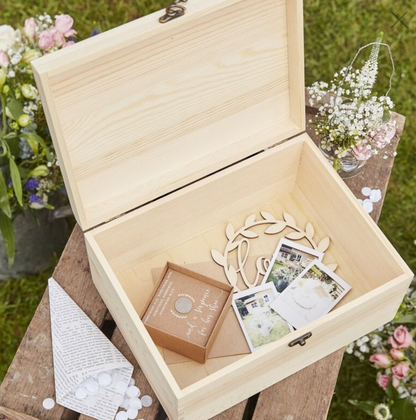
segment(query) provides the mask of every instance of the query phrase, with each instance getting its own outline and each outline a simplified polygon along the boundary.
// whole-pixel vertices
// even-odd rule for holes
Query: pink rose
[[[9,63],[9,59],[7,54],[2,50],[0,50],[0,67],[4,67],[5,68],[7,67]]]
[[[399,379],[395,376],[393,375],[392,383],[393,387],[397,389],[400,383]]]
[[[404,358],[404,354],[401,350],[394,348],[393,347],[390,351],[390,353],[393,359],[396,360],[402,360]]]
[[[38,44],[40,49],[47,51],[54,46],[54,39],[52,31],[44,31],[40,33],[39,38]]]
[[[368,148],[367,145],[363,145],[359,144],[359,145],[352,147],[352,150],[353,154],[357,160],[367,160],[371,157],[372,153],[371,154],[371,149]]]
[[[390,366],[390,362],[391,363],[387,354],[377,353],[370,357],[370,362],[374,363],[378,366],[382,367],[386,367]]]
[[[67,32],[64,34],[66,38],[73,36],[74,36],[78,33],[73,29],[71,29],[71,30]]]
[[[63,46],[65,43],[65,37],[62,33],[58,32],[55,32],[53,35],[54,45],[59,48]]]
[[[34,38],[35,34],[36,36],[37,26],[34,18],[30,18],[25,20],[24,28],[23,30],[25,35],[30,38]]]
[[[392,368],[393,375],[400,379],[402,379],[408,376],[408,375],[410,368],[408,364],[404,362],[401,362]]]
[[[381,388],[386,389],[388,386],[390,381],[390,377],[387,375],[380,375],[379,377],[378,375],[377,381],[380,387],[383,387]]]
[[[58,15],[55,22],[55,27],[57,31],[63,34],[65,34],[69,32],[72,28],[74,21],[72,17],[68,15]]]
[[[62,48],[65,48],[74,44],[76,43],[73,41],[67,41],[63,46]]]
[[[406,327],[402,326],[398,326],[400,327],[397,327],[393,334],[393,336],[389,337],[388,341],[392,346],[393,348],[400,349],[398,348],[404,349],[408,348],[413,343],[413,339],[411,335],[408,331]]]

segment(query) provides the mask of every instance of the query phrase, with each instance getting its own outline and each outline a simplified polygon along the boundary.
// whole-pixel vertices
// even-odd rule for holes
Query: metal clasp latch
[[[311,334],[313,333],[309,332],[294,340],[289,343],[289,347],[293,347],[298,344],[301,346],[303,346],[306,344],[306,340],[310,338],[313,335]]]
[[[185,14],[186,8],[182,5],[178,4],[181,3],[187,2],[187,0],[174,0],[173,2],[169,4],[166,8],[166,13],[164,16],[160,17],[159,22],[161,23],[165,23],[182,16]]]

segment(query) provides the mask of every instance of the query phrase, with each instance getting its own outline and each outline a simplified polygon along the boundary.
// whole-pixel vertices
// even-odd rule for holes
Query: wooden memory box
[[[233,287],[175,264],[168,262],[165,266],[159,279],[142,312],[141,318],[152,339],[156,344],[201,363],[205,362],[231,306],[233,293]],[[180,299],[193,306],[178,311],[176,305]]]
[[[33,67],[74,213],[84,232],[93,280],[170,419],[175,420],[203,420],[211,417],[322,358],[392,319],[412,278],[412,273],[393,247],[305,133],[303,26],[302,0],[188,0],[184,16],[164,23],[159,22],[165,11],[155,13],[89,39],[35,61]],[[202,365],[194,361],[167,365],[139,317],[153,289],[152,271],[170,261],[180,265],[212,261],[210,251],[225,247],[224,229],[229,222],[242,227],[247,216],[262,210],[278,215],[289,212],[299,224],[311,221],[318,236],[330,235],[331,245],[326,254],[340,265],[336,273],[353,287],[340,305],[323,317],[252,354],[210,359]],[[253,256],[266,251],[271,254],[276,246],[276,236],[264,235],[255,241]],[[305,346],[288,346],[298,338]]]

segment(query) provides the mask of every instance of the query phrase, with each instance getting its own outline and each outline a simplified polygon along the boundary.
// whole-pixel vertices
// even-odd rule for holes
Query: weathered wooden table
[[[42,408],[42,401],[46,398],[55,396],[52,356],[48,292],[46,291],[0,388],[0,419],[29,420],[33,418],[49,420],[85,420],[82,416],[57,404],[50,412]],[[342,349],[325,358],[215,417],[215,420],[317,420],[326,419],[341,364],[343,353]],[[140,411],[139,417],[148,420],[165,420],[166,416],[141,370],[130,351],[120,332],[111,319],[107,309],[94,286],[91,277],[82,232],[76,225],[53,276],[72,298],[85,312],[107,335],[115,345],[135,367],[133,377],[143,393],[151,395],[155,401],[153,405]],[[384,198],[394,159],[370,159],[362,173],[346,182],[357,197],[362,198],[361,189],[365,186],[382,189]],[[405,118],[397,114],[393,114],[398,123],[398,130],[391,147],[395,150],[403,129]],[[376,222],[379,218],[383,200],[376,204],[371,215]],[[314,113],[315,109],[307,107],[307,122]],[[307,130],[311,137],[315,138],[313,131]]]

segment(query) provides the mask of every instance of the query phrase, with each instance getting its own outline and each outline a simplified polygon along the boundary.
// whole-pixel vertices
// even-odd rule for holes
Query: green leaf
[[[395,401],[398,400],[400,398],[400,394],[399,393],[393,385],[392,379],[391,379],[386,389],[386,393],[390,401],[391,400]]]
[[[392,323],[397,324],[401,324],[405,323],[410,324],[416,324],[416,312],[415,314],[411,314],[405,315],[393,320]]]
[[[23,104],[19,101],[15,99],[11,99],[11,100],[7,102],[7,107],[10,113],[14,120],[17,120],[23,113]]]
[[[374,410],[375,406],[379,403],[370,401],[365,401],[349,400],[349,403],[365,412],[366,413],[370,416],[374,418]]]
[[[35,141],[27,139],[27,142],[31,148],[34,153],[34,154],[38,154],[39,148],[39,144]]]
[[[3,211],[6,216],[10,218],[11,218],[11,211],[7,188],[1,168],[0,169],[0,211]]]
[[[44,141],[40,136],[33,132],[29,132],[27,133],[22,133],[20,136],[30,141],[38,143],[44,147],[46,148],[46,145]]]
[[[395,420],[416,420],[416,413],[414,405],[412,399],[409,397],[401,399],[395,400],[391,407],[391,412]]]
[[[8,263],[10,269],[13,264],[15,253],[15,244],[13,227],[12,220],[1,211],[0,212],[0,231],[2,235],[6,250],[8,258]]]
[[[19,171],[17,166],[13,157],[11,157],[9,162],[10,168],[11,176],[13,187],[16,197],[17,200],[20,205],[23,206],[22,195],[22,184]]]

